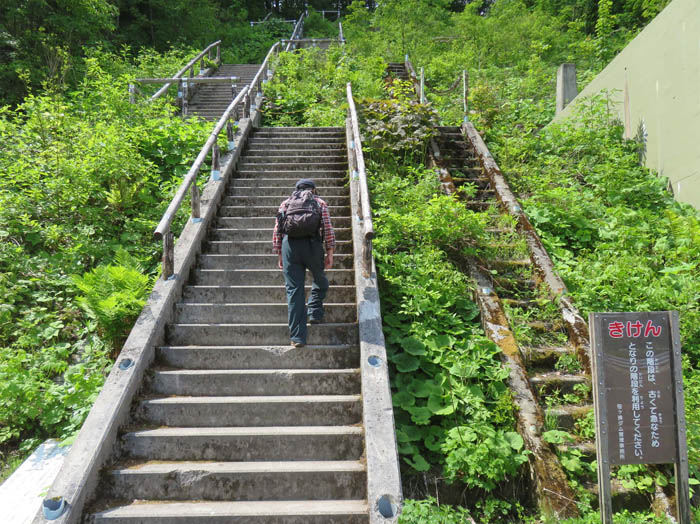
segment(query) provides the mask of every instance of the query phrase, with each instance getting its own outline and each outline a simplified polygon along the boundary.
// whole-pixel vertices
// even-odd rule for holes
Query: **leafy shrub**
[[[123,249],[119,249],[116,254],[114,263],[109,265],[100,265],[82,276],[74,276],[73,281],[82,295],[77,296],[77,302],[89,317],[96,320],[99,332],[105,336],[116,354],[119,350],[121,345],[144,304],[151,285],[151,279],[142,273],[143,269],[140,263]]]

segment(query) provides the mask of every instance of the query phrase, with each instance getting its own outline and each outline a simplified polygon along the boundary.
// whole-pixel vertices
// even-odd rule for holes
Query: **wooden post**
[[[198,187],[196,178],[192,181],[191,194],[191,206],[192,222],[195,223],[201,221],[200,204],[200,192]]]
[[[688,469],[686,433],[685,405],[684,401],[682,367],[679,325],[679,316],[677,311],[671,311],[669,315],[669,322],[672,327],[672,368],[674,387],[674,394],[677,432],[676,437],[676,460],[674,466],[676,482],[676,501],[679,524],[691,524],[690,498],[689,491],[689,473]]]
[[[220,44],[219,43],[216,47],[216,57],[217,65],[219,65],[221,61],[220,46]]]
[[[162,270],[162,276],[164,280],[170,279],[174,272],[174,235],[169,229],[164,236],[163,234],[163,247]]]
[[[203,56],[200,60],[199,71],[200,76],[205,69],[205,63],[204,58]]]
[[[189,82],[185,81],[182,86],[182,94],[183,92],[182,101],[182,117],[187,116],[188,110],[189,87]]]
[[[607,415],[607,403],[604,385],[604,371],[600,366],[603,361],[603,338],[601,330],[601,324],[594,321],[594,313],[589,313],[589,326],[594,327],[592,330],[590,346],[595,355],[592,361],[592,368],[593,396],[598,400],[594,403],[595,413],[596,437],[596,451],[599,457],[598,466],[598,478],[600,509],[601,520],[602,524],[613,524],[611,490],[611,484],[608,443],[609,437],[606,425]]]
[[[129,88],[128,86],[129,94],[129,101],[131,104],[135,104],[135,86],[133,83],[129,83]]]
[[[250,98],[250,89],[246,94],[245,96],[243,117],[246,118],[250,118],[251,99]]]
[[[221,178],[220,173],[221,175],[220,166],[220,151],[219,147],[217,143],[215,143],[212,148],[212,164],[211,173],[213,181],[219,181]]]

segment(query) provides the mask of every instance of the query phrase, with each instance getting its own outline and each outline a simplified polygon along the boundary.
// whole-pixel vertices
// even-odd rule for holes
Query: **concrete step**
[[[307,346],[300,348],[294,348],[286,344],[285,346],[162,346],[157,348],[157,358],[160,365],[175,368],[204,369],[339,369],[359,367],[359,346],[345,345]]]
[[[292,182],[283,186],[293,189],[296,181],[302,178],[310,178],[320,185],[345,185],[348,180],[347,162],[341,166],[332,168],[312,166],[301,173],[299,170],[292,170],[288,169],[286,164],[283,165],[275,164],[274,167],[268,166],[263,170],[255,168],[249,169],[239,165],[235,176],[243,179],[248,178],[259,178],[265,181],[266,186],[269,179],[288,179]],[[318,181],[322,179],[322,183]]]
[[[557,422],[557,428],[560,429],[570,430],[574,428],[575,423],[580,419],[584,417],[593,410],[593,406],[589,404],[590,405],[563,405],[550,407],[546,409],[546,416],[554,418]]]
[[[265,195],[254,195],[250,196],[236,195],[223,197],[221,206],[276,206],[278,209],[281,204],[290,195],[282,195],[281,197],[276,195],[269,196]],[[331,208],[341,206],[346,208],[350,206],[350,196],[346,194],[341,196],[326,196],[322,198]]]
[[[204,502],[200,501],[167,503],[158,501],[147,503],[140,501],[99,512],[94,514],[94,524],[365,524],[369,523],[367,500],[298,501],[222,502]]]
[[[244,154],[244,159],[261,158],[270,158],[274,159],[289,158],[309,158],[330,157],[347,158],[347,151],[344,144],[332,144],[323,148],[293,149],[287,149],[283,150],[267,148],[252,148],[250,145]]]
[[[254,137],[287,136],[310,137],[316,137],[326,135],[333,136],[345,136],[345,130],[341,127],[261,127],[255,129],[252,135]]]
[[[213,241],[267,241],[271,244],[273,229],[272,227],[269,228],[247,229],[223,228],[216,228],[210,230],[208,238]],[[337,227],[333,224],[336,241],[347,241],[351,240],[352,228],[343,228]]]
[[[234,217],[238,216],[243,217],[272,217],[276,217],[280,202],[276,205],[268,206],[234,206],[222,205],[219,209],[218,215],[223,217],[228,216]],[[344,206],[327,206],[332,220],[333,216],[350,216],[350,205]]]
[[[189,303],[286,303],[286,292],[284,286],[194,286],[188,285],[184,287],[182,301]],[[356,303],[356,293],[355,286],[335,286],[331,285],[325,299],[326,303]],[[305,286],[305,296],[308,297],[312,286]]]
[[[150,424],[187,427],[201,427],[278,426],[289,426],[352,425],[362,422],[362,409],[360,395],[306,395],[302,396],[224,396],[202,397],[175,397],[140,400],[135,418]]]
[[[209,304],[181,303],[176,306],[176,318],[179,323],[191,324],[196,323],[258,323],[262,322],[281,323],[288,321],[288,308],[286,303],[274,304]],[[356,303],[336,304],[325,302],[324,307],[324,321],[328,323],[347,323],[356,321]]]
[[[256,157],[244,157],[239,163],[239,172],[246,172],[250,171],[259,172],[263,172],[265,176],[271,176],[271,173],[282,171],[294,173],[302,173],[304,178],[320,178],[320,175],[311,175],[310,172],[323,171],[340,171],[345,172],[348,167],[347,161],[339,159],[332,161],[322,160],[329,157],[308,157],[305,159],[300,159],[298,163],[284,157],[277,157],[273,162],[272,157],[264,159],[266,161],[255,161]]]
[[[293,138],[276,138],[272,139],[260,138],[250,138],[247,142],[247,151],[260,150],[269,151],[273,151],[316,150],[321,150],[333,148],[346,148],[346,142],[345,137],[339,138],[325,142],[311,141],[297,141]]]
[[[274,216],[252,217],[224,217],[218,216],[215,220],[215,227],[219,228],[234,229],[270,229],[270,241],[275,222],[276,212]],[[350,216],[331,216],[331,221],[335,231],[338,228],[351,228],[351,220]]]
[[[169,324],[166,329],[166,339],[168,344],[177,345],[227,345],[244,343],[252,345],[285,345],[290,343],[288,323],[231,324]],[[356,323],[324,323],[311,326],[308,330],[307,343],[316,345],[329,344],[354,344],[358,342],[358,327]]]
[[[274,285],[285,286],[284,278],[281,270],[277,269],[268,269],[264,270],[252,269],[242,269],[240,270],[195,270],[189,283],[196,285],[241,286],[239,285],[253,286],[257,285],[270,286]],[[351,269],[333,269],[324,271],[331,285],[354,285],[354,271]],[[311,272],[307,272],[306,284],[310,285],[312,281]]]
[[[200,269],[274,269],[278,267],[278,255],[274,254],[227,255],[207,254],[203,254],[198,257]],[[334,256],[334,263],[333,267],[337,269],[351,269],[353,266],[353,256],[349,254],[339,254]]]
[[[165,460],[247,461],[332,460],[359,460],[363,453],[363,428],[359,426],[285,426],[281,427],[227,427],[205,428],[163,428],[130,432],[122,435],[122,447],[128,457],[134,459]]]
[[[258,176],[251,178],[233,178],[229,186],[229,192],[235,191],[239,188],[257,188],[261,187],[276,188],[284,188],[285,192],[289,191],[289,195],[294,190],[296,181],[300,178],[295,175],[287,177],[269,178]],[[347,171],[336,172],[337,176],[331,177],[323,177],[316,186],[323,187],[331,186],[336,187],[341,187],[349,191],[347,176]],[[234,176],[240,176],[241,172],[237,172]]]
[[[207,241],[203,247],[203,253],[210,254],[268,254],[272,252],[272,242],[269,240],[261,241]],[[339,255],[342,254],[351,254],[353,246],[351,241],[336,241],[335,253]]]
[[[294,183],[292,183],[289,189],[286,187],[266,187],[262,186],[254,187],[229,187],[227,193],[230,196],[266,196],[278,198],[284,199],[290,196],[294,187]],[[316,189],[319,196],[328,202],[328,197],[350,197],[349,187],[344,186],[321,186],[317,185]]]
[[[573,393],[573,387],[578,384],[590,384],[589,378],[582,374],[569,374],[556,371],[553,372],[539,373],[530,377],[530,382],[533,387],[540,396],[546,396],[552,393],[556,390],[563,394],[569,393]]]
[[[361,499],[366,496],[366,468],[360,461],[292,461],[286,462],[203,462],[138,463],[134,465],[117,467],[109,470],[104,493],[108,497],[125,500],[133,499],[146,500],[231,500],[234,493],[237,501],[336,500]]]

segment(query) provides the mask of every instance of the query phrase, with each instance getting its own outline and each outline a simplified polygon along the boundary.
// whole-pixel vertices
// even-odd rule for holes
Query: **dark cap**
[[[314,189],[316,188],[315,184],[312,180],[308,179],[301,179],[296,182],[295,188],[297,189],[297,190],[305,187],[307,188]]]

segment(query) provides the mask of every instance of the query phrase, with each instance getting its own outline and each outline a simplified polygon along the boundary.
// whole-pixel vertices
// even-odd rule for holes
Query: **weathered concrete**
[[[271,244],[269,240],[256,241],[237,241],[211,240],[206,242],[204,251],[208,254],[235,254],[239,255],[250,254],[269,254],[271,251]],[[337,241],[335,253],[340,254],[350,254],[352,250],[352,245],[351,241]]]
[[[584,103],[587,97],[609,90],[612,101],[618,102],[611,109],[624,123],[628,114],[630,136],[639,142],[643,152],[645,166],[657,171],[671,182],[675,197],[680,201],[700,207],[700,150],[697,146],[697,138],[700,134],[700,98],[697,94],[700,83],[700,4],[695,0],[673,0],[577,97],[553,122],[559,122],[571,115],[576,105]]]
[[[316,369],[312,370],[296,369],[271,369],[259,370],[255,369],[233,370],[155,370],[151,386],[152,394],[160,395],[212,396],[216,395],[231,396],[235,395],[242,396],[270,395],[274,396],[325,395],[352,395],[360,392],[360,381],[359,372],[355,369]]]
[[[144,522],[143,515],[147,515],[149,523],[158,524],[365,524],[369,522],[367,515],[367,504],[363,501],[332,500],[334,501],[301,501],[225,502],[175,503],[134,503],[130,505],[105,511],[95,515],[95,524],[139,524]]]
[[[0,486],[0,504],[3,508],[3,521],[14,524],[30,524],[34,518],[37,510],[41,506],[45,491],[55,479],[70,449],[70,446],[61,447],[56,440],[47,440],[38,447]]]
[[[158,360],[166,366],[195,369],[278,369],[346,369],[359,367],[359,346],[342,345],[320,346],[308,345],[301,348],[294,348],[286,344],[278,346],[163,346],[158,348]]]
[[[178,304],[176,312],[179,321],[187,324],[200,323],[256,323],[262,320],[274,323],[284,323],[288,321],[288,308],[286,303],[272,304],[201,304],[184,303]],[[356,305],[352,303],[340,304],[324,303],[324,322],[331,323],[351,322],[355,320]]]
[[[364,465],[359,461],[300,461],[296,462],[187,462],[165,463],[139,463],[130,467],[115,468],[109,472],[107,493],[111,496],[145,500],[216,500],[277,501],[364,499],[366,492],[366,473]]]
[[[215,215],[217,206],[225,191],[226,184],[252,127],[251,121],[241,121],[236,150],[223,158],[220,182],[209,179],[202,193],[201,202],[201,222],[195,223],[189,221],[181,233],[175,248],[175,278],[171,280],[158,279],[142,312],[138,318],[117,359],[117,363],[130,359],[134,364],[123,370],[117,365],[113,367],[67,458],[47,496],[52,497],[62,496],[69,503],[66,512],[53,522],[57,524],[76,524],[80,520],[84,504],[97,485],[99,470],[113,452],[119,427],[127,421],[132,400],[141,384],[144,373],[154,358],[156,346],[163,344],[165,325],[172,319],[175,303],[181,294],[186,277],[196,261],[197,254]],[[35,517],[34,524],[42,524],[46,521],[40,512]]]
[[[362,387],[363,411],[363,423],[365,430],[365,454],[367,462],[367,499],[370,510],[369,522],[373,524],[397,522],[403,501],[398,452],[397,447],[385,343],[383,334],[376,269],[372,259],[372,270],[367,277],[363,276],[362,265],[362,248],[363,244],[361,223],[354,218],[352,222],[354,244],[355,280],[357,291],[357,315],[359,322],[360,356]],[[351,194],[352,216],[359,217],[360,196],[358,179],[351,178]],[[379,500],[385,496],[396,509],[396,515],[392,517],[382,516],[379,512]]]
[[[289,342],[289,328],[287,323],[279,324],[169,324],[167,331],[167,339],[171,345],[188,345],[192,344],[213,345],[239,344],[241,340],[245,340],[252,345],[281,345]],[[312,344],[356,344],[358,339],[357,325],[353,323],[325,323],[311,326],[308,330],[307,343]]]
[[[216,391],[217,396],[155,398],[141,401],[137,413],[137,418],[153,423],[175,427],[216,427],[226,423],[227,427],[256,426],[295,426],[352,425],[362,422],[360,395],[292,395],[272,396],[271,392],[265,391],[265,396],[221,396],[220,392]],[[359,380],[357,384],[359,394]]]
[[[273,269],[278,267],[278,256],[274,254],[227,255],[203,254],[198,257],[199,267],[203,269]],[[349,254],[339,254],[334,256],[334,267],[341,269],[351,269],[353,266],[353,256]]]
[[[269,228],[250,229],[222,228],[211,229],[209,238],[212,240],[244,241],[257,240],[263,240],[267,242],[270,248],[273,228]],[[334,227],[336,239],[342,241],[351,240],[351,229],[348,227]]]
[[[576,78],[576,66],[572,63],[565,63],[560,65],[557,71],[556,104],[556,114],[558,114],[575,98],[578,93]]]
[[[239,269],[229,270],[199,269],[194,271],[191,282],[196,285],[218,285],[222,286],[241,285],[253,286],[278,285],[284,285],[284,278],[282,273],[277,269]],[[353,285],[354,281],[354,271],[351,269],[332,269],[326,271],[326,275],[331,285]],[[310,285],[312,281],[312,276],[308,274],[306,280],[307,285]],[[331,301],[326,301],[327,305]]]
[[[279,286],[188,286],[183,290],[183,302],[206,303],[277,303],[286,302],[286,293],[284,288]],[[326,296],[327,302],[346,303],[355,300],[355,286],[335,286],[331,285]],[[310,292],[311,286],[305,286],[306,297]]]
[[[295,426],[291,427],[229,427],[207,428],[164,428],[131,432],[124,435],[122,444],[132,458],[156,460],[278,461],[318,460],[359,460],[363,451],[363,441],[362,428],[355,426]]]

